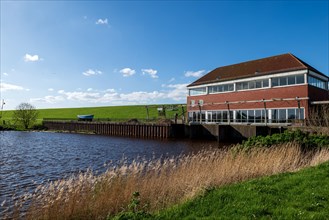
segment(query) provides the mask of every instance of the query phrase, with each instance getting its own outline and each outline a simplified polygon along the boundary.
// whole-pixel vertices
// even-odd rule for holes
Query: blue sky
[[[30,102],[38,108],[49,108],[174,103],[186,103],[186,85],[217,67],[290,52],[325,74],[329,74],[329,29],[329,1],[179,1],[123,1],[1,1],[1,96],[6,102],[4,109],[14,109],[20,102]]]

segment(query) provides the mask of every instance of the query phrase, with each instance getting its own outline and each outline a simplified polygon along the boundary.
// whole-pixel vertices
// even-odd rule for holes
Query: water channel
[[[182,140],[171,139],[167,140],[155,140],[105,136],[95,135],[60,133],[40,132],[26,132],[4,131],[0,133],[0,204],[15,194],[33,190],[38,185],[51,181],[67,177],[80,171],[85,171],[89,168],[98,173],[104,172],[107,169],[105,165],[111,162],[115,164],[124,158],[129,162],[139,157],[147,159],[177,156],[181,154],[187,154],[199,151],[200,149],[207,148],[218,147],[218,143],[213,141],[199,141],[186,139]]]

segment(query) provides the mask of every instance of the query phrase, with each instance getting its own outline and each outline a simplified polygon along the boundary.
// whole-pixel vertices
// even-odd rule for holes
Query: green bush
[[[301,147],[309,149],[310,148],[314,148],[329,147],[329,136],[325,135],[316,134],[312,134],[305,132],[300,131],[302,130],[291,131],[287,130],[284,132],[266,136],[258,136],[252,137],[242,142],[242,146],[240,146],[244,149],[248,149],[256,147],[270,147],[274,145],[290,142],[294,142],[298,143]]]

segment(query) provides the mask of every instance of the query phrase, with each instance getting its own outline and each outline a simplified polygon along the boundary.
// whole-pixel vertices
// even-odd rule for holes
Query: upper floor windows
[[[230,84],[225,84],[221,85],[211,86],[208,87],[209,93],[209,94],[216,93],[226,92],[230,91],[234,91],[234,84],[232,83]]]
[[[202,88],[197,88],[189,89],[189,94],[190,96],[203,95],[207,94],[207,88],[205,87],[200,87]]]
[[[269,79],[266,79],[262,80],[258,80],[248,81],[244,82],[236,83],[236,88],[237,92],[239,90],[243,90],[256,89],[269,87]]]
[[[289,85],[304,84],[304,74],[299,74],[301,75],[296,75],[280,77],[276,77],[272,78],[272,84],[271,82],[272,87],[283,86]]]
[[[323,89],[327,89],[326,86],[326,82],[319,79],[315,78],[311,76],[308,76],[308,83],[313,86]]]

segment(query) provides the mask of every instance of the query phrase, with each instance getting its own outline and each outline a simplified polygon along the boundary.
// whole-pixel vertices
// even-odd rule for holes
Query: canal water
[[[5,200],[12,197],[13,194],[20,194],[26,191],[30,191],[40,184],[44,184],[49,181],[60,179],[81,171],[85,171],[89,168],[96,172],[100,173],[106,170],[106,164],[112,163],[116,164],[125,157],[128,162],[139,157],[147,159],[177,156],[181,154],[186,154],[193,153],[205,148],[218,147],[218,143],[211,141],[171,140],[156,140],[116,137],[80,134],[37,132],[26,132],[4,131],[0,133],[0,204]]]

